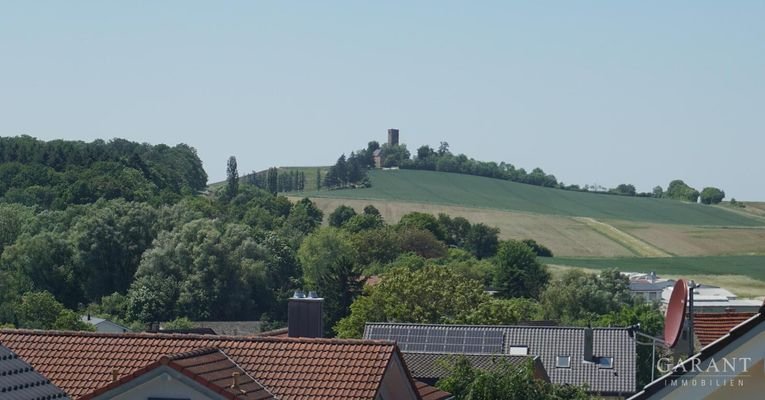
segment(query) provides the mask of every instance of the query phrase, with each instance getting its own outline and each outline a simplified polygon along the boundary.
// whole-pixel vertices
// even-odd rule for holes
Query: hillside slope
[[[704,226],[737,226],[742,227],[765,226],[765,220],[730,211],[722,207],[700,205],[671,200],[607,195],[559,190],[476,176],[429,171],[399,170],[381,171],[370,171],[372,188],[313,192],[304,194],[310,197],[398,201],[527,212],[550,215],[569,216],[631,221]]]

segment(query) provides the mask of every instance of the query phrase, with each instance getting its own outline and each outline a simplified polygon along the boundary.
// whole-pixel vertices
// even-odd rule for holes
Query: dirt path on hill
[[[584,223],[596,231],[615,241],[633,252],[640,257],[671,257],[672,255],[659,248],[637,238],[608,224],[595,220],[597,219],[586,217],[571,217],[575,220]]]

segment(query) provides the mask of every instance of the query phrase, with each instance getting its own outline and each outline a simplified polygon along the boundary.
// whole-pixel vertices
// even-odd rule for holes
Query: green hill
[[[310,197],[319,197],[376,200],[451,205],[466,207],[528,212],[552,215],[588,217],[592,218],[704,226],[765,226],[765,219],[729,211],[722,207],[686,203],[673,200],[620,196],[568,191],[523,184],[502,180],[468,175],[427,171],[405,170],[372,170],[370,174],[372,188],[314,192],[304,193]]]

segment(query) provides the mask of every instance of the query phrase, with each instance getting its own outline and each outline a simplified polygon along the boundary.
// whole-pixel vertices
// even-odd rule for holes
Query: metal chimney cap
[[[296,290],[293,295],[293,298],[305,298],[305,295],[303,291],[301,290]]]
[[[319,297],[316,291],[309,291],[307,298],[315,299]]]

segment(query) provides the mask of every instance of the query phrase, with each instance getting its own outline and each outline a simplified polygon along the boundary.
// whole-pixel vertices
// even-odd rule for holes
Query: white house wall
[[[159,398],[185,400],[225,400],[224,398],[205,387],[170,368],[162,366],[95,398],[94,400],[146,400],[150,398]]]

